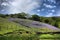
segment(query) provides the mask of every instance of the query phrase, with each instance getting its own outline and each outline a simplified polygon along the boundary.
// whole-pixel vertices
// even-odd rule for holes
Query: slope
[[[60,29],[55,27],[48,24],[43,23],[31,20],[25,19],[14,18],[10,18],[9,20],[14,22],[17,23],[21,24],[22,25],[32,29],[40,32],[58,32],[59,31],[60,33]]]

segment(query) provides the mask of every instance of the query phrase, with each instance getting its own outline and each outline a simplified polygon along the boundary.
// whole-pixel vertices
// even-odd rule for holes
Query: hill
[[[5,14],[0,14],[0,40],[43,40],[47,39],[48,40],[48,39],[53,40],[57,40],[58,39],[59,40],[60,38],[60,28],[59,30],[60,26],[60,17],[41,17],[37,15],[32,15],[30,16],[24,13],[20,13],[16,14],[11,14],[7,15],[9,14],[3,15]]]
[[[49,24],[56,27],[60,28],[60,16],[49,17],[45,17],[37,15],[36,14],[32,15],[22,12],[22,13],[11,14],[7,14],[3,15],[5,14],[0,14],[0,17],[5,18],[19,18],[32,20],[41,22]]]
[[[25,19],[14,18],[10,18],[9,20],[14,22],[20,24],[29,28],[34,28],[39,29],[40,32],[56,32],[60,30],[59,28],[52,26],[48,24],[36,21]]]
[[[38,40],[42,39],[40,40],[47,39],[51,39],[52,40],[53,37],[54,39],[57,38],[55,39],[60,38],[60,34],[51,34],[53,33],[47,34],[41,34],[39,33],[50,32],[59,32],[60,30],[60,29],[57,28],[48,24],[43,23],[31,20],[26,19],[12,18],[7,18],[9,19],[4,18],[0,18],[0,40]]]

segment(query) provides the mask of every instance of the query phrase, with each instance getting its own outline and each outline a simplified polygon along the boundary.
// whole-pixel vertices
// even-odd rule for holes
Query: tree
[[[32,20],[39,21],[40,21],[40,17],[38,15],[34,14],[33,16],[32,14]]]
[[[6,16],[4,14],[0,14],[0,17],[5,18]]]
[[[28,14],[26,14],[22,12],[23,13],[18,13],[17,16],[17,18],[21,18],[26,19],[26,17],[24,17]]]
[[[49,20],[47,19],[43,21],[46,23],[49,23]]]
[[[56,21],[54,25],[56,27],[58,27],[58,22]]]
[[[10,14],[9,16],[13,18],[14,16],[14,14]]]

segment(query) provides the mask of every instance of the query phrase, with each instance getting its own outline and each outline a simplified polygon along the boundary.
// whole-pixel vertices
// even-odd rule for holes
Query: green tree
[[[56,27],[58,27],[58,22],[56,21],[54,25]]]
[[[18,12],[17,17],[20,18],[26,19],[26,14],[22,12],[23,13],[19,13]]]
[[[40,17],[38,15],[34,14],[33,16],[32,14],[32,20],[39,21],[40,21]]]
[[[0,17],[5,18],[6,16],[4,14],[0,14]]]

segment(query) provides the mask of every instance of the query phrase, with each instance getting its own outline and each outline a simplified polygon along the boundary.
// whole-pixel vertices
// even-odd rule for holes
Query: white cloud
[[[37,10],[37,12],[40,12],[40,10]]]
[[[49,14],[45,16],[47,17],[52,17],[53,15],[53,13],[49,13]]]
[[[55,12],[55,10],[50,10],[53,12]]]
[[[55,8],[57,6],[47,5],[49,4],[44,4],[45,7],[50,8]]]
[[[60,10],[57,10],[55,14],[51,13],[49,13],[45,16],[47,17],[58,16],[60,16]],[[55,12],[55,10],[52,10],[52,12]]]
[[[49,2],[56,3],[56,1],[54,0],[48,0]]]
[[[43,2],[38,3],[37,1],[33,0],[17,0],[19,1],[15,0],[12,2],[10,2],[10,7],[8,11],[10,11],[10,13],[15,13],[20,12],[24,12],[28,13],[33,10],[39,7],[40,7],[40,3],[41,3]]]
[[[5,2],[4,2],[0,5],[3,6],[7,6],[9,4]]]

